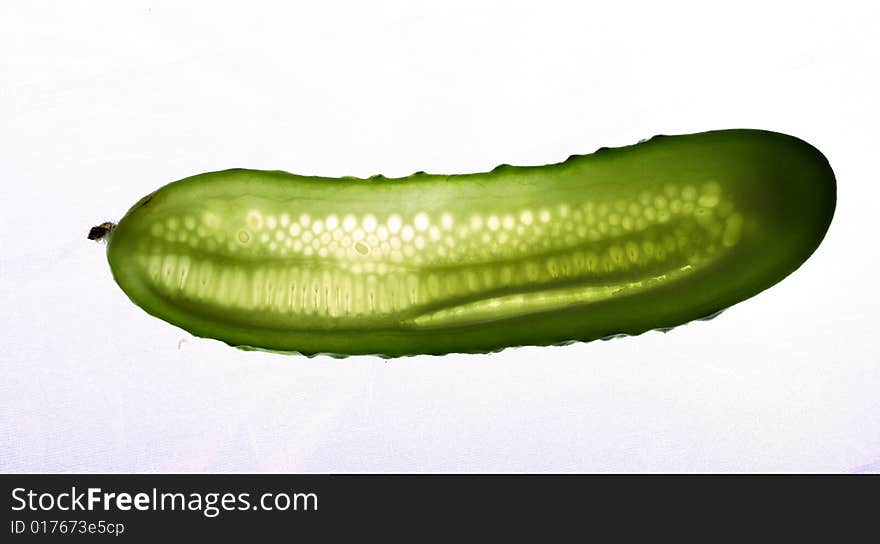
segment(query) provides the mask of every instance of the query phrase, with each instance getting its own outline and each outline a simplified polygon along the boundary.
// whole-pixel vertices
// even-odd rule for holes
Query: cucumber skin
[[[536,167],[501,166],[488,173],[444,176],[420,173],[404,178],[332,179],[253,170],[231,170],[198,175],[166,185],[135,204],[110,235],[107,254],[115,280],[130,298],[147,312],[199,336],[218,339],[236,347],[289,353],[345,355],[372,354],[388,357],[456,352],[483,353],[521,345],[548,345],[591,340],[617,335],[636,335],[652,329],[667,329],[719,312],[770,287],[798,268],[817,248],[831,223],[836,201],[836,181],[828,162],[818,150],[797,138],[773,132],[741,129],[654,138],[636,145],[603,150],[590,155],[573,156],[563,163]],[[716,254],[710,264],[682,278],[655,284],[634,294],[607,297],[587,303],[542,308],[532,313],[476,321],[451,317],[439,327],[416,328],[396,325],[393,320],[362,317],[342,326],[331,324],[307,328],[291,328],[285,324],[249,326],[238,310],[195,311],[181,299],[160,295],[137,261],[145,233],[167,210],[193,207],[207,199],[236,200],[256,193],[277,200],[291,200],[318,215],[337,209],[340,216],[347,210],[380,216],[399,212],[405,215],[434,206],[432,218],[443,205],[475,212],[496,201],[519,201],[540,208],[546,199],[570,198],[573,206],[608,194],[635,200],[640,190],[673,182],[703,184],[707,179],[717,183],[746,219],[740,242]],[[477,265],[467,260],[457,265],[459,269]],[[477,292],[468,300],[479,300],[484,293]],[[502,288],[492,294],[506,294]]]

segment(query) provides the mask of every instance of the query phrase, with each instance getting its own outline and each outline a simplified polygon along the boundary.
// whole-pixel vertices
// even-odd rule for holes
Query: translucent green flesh
[[[458,176],[415,175],[404,179],[334,180],[270,172],[235,170],[201,175],[166,186],[135,206],[113,232],[108,252],[115,277],[132,299],[151,313],[198,334],[240,345],[299,352],[408,354],[487,350],[526,343],[547,344],[677,325],[721,309],[768,287],[795,269],[818,245],[834,210],[834,180],[823,156],[796,138],[758,131],[724,131],[660,139],[541,167],[501,167],[489,173]],[[629,308],[644,315],[620,319],[616,312]],[[656,299],[671,289],[677,297]],[[514,322],[533,323],[526,332]]]

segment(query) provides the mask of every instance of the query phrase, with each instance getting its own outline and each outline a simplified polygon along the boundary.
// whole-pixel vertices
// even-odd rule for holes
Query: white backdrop
[[[702,2],[435,2],[158,2],[4,2],[0,7],[0,243],[0,300],[3,340],[0,391],[0,471],[837,471],[880,472],[880,351],[877,335],[878,216],[877,159],[880,12],[876,2],[738,2],[723,6]],[[144,313],[129,301],[111,279],[103,248],[85,239],[89,226],[119,217],[140,197],[170,181],[200,172],[237,166],[331,176],[483,171],[501,163],[542,164],[651,136],[738,127],[764,128],[798,135],[826,153],[839,179],[837,214],[824,243],[804,266],[780,284],[709,322],[619,340],[550,348],[520,348],[483,356],[319,359],[241,352],[211,340],[197,339]]]

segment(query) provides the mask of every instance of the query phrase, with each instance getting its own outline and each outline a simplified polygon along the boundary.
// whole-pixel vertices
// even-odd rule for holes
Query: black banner
[[[679,534],[709,524],[728,533],[749,535],[749,527],[763,526],[763,537],[775,526],[785,534],[826,519],[844,504],[850,523],[840,530],[851,530],[859,519],[866,522],[874,516],[873,501],[854,501],[853,488],[877,490],[878,477],[767,476],[457,475],[7,475],[0,477],[5,495],[3,542],[35,539],[114,540],[121,538],[224,538],[283,537],[287,540],[303,537],[329,537],[353,534],[373,538],[400,536],[418,539],[429,536],[467,537],[476,528],[498,535],[505,533],[540,536],[564,530],[587,536],[602,528],[622,537],[647,530]]]

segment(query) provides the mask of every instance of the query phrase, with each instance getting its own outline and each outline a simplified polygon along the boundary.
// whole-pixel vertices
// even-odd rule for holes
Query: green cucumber
[[[825,157],[809,144],[788,135],[756,130],[723,130],[689,135],[656,137],[638,144],[570,158],[562,163],[535,167],[499,166],[490,172],[464,175],[416,174],[403,178],[336,179],[241,169],[201,174],[169,184],[140,200],[108,234],[108,258],[114,278],[131,300],[149,313],[199,336],[218,339],[237,347],[306,354],[377,354],[385,356],[495,351],[509,346],[558,344],[668,328],[712,315],[773,285],[799,267],[819,245],[832,219],[836,198],[835,177]]]

